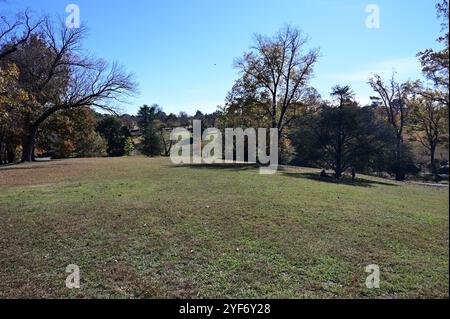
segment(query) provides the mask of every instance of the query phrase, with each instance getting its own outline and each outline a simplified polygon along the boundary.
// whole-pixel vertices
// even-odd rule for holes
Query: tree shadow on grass
[[[181,164],[173,166],[175,168],[182,168],[203,169],[212,169],[216,170],[217,169],[226,170],[239,171],[248,170],[259,169],[261,166],[257,164],[239,163],[217,163],[213,164]]]
[[[351,179],[344,177],[340,179],[337,179],[333,177],[321,177],[319,173],[301,173],[287,172],[283,172],[284,175],[290,177],[308,179],[316,181],[335,184],[339,184],[358,187],[373,187],[374,185],[393,186],[399,186],[398,184],[392,183],[365,179],[361,178],[357,178],[356,181],[352,181]]]
[[[62,160],[52,160],[50,161],[37,161],[29,163],[24,163],[18,162],[20,163],[5,164],[0,166],[0,171],[4,171],[23,170],[34,170],[43,169],[47,169],[51,166],[46,165],[42,165],[42,164],[47,163],[51,163],[52,167],[57,166],[65,166],[70,164],[61,161],[64,161]]]
[[[357,178],[356,181],[353,181],[349,178],[344,177],[340,179],[337,179],[331,176],[327,178],[321,177],[319,173],[307,172],[309,173],[302,173],[285,171],[283,167],[279,167],[279,173],[280,173],[287,177],[308,179],[316,181],[329,183],[346,185],[358,187],[373,187],[374,185],[393,186],[399,186],[398,184],[387,182],[372,180],[361,178]],[[215,164],[183,164],[172,166],[175,168],[181,168],[202,169],[200,170],[206,169],[217,170],[217,169],[229,171],[239,171],[256,170],[262,167],[262,166],[258,164],[246,163],[217,163]]]

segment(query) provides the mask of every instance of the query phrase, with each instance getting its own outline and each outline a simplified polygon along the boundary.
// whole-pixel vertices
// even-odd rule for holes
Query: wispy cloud
[[[324,77],[329,80],[333,80],[339,82],[365,82],[375,73],[383,77],[390,77],[394,71],[403,79],[413,78],[420,76],[420,63],[416,57],[407,57],[405,58],[401,58],[391,59],[367,64],[367,65],[352,69],[347,72],[342,72],[325,74]]]
[[[313,83],[319,90],[323,97],[328,97],[330,89],[333,85],[339,84],[344,85],[350,85],[356,94],[355,98],[363,105],[370,103],[370,96],[375,94],[368,84],[368,79],[375,74],[379,74],[383,78],[387,80],[391,77],[393,72],[396,72],[396,80],[402,82],[410,80],[414,80],[422,78],[420,63],[416,57],[400,57],[371,62],[364,65],[360,65],[353,68],[349,68],[348,71],[342,71],[318,74]]]

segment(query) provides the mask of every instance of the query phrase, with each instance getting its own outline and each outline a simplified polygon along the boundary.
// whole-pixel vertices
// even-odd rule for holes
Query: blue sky
[[[85,48],[98,57],[121,63],[129,71],[134,73],[140,85],[140,94],[127,105],[121,105],[124,112],[135,113],[140,105],[158,103],[167,113],[183,111],[193,114],[198,108],[204,112],[213,112],[223,101],[238,75],[232,65],[235,58],[240,56],[252,45],[252,37],[255,33],[271,35],[288,23],[298,27],[310,36],[310,47],[320,47],[321,53],[312,84],[324,97],[328,97],[330,88],[336,84],[352,86],[362,104],[367,102],[372,93],[366,82],[371,73],[375,72],[387,77],[395,68],[399,80],[418,79],[421,75],[416,56],[417,52],[432,47],[438,47],[435,41],[440,31],[440,23],[437,19],[433,0],[212,0],[43,0],[7,0],[0,4],[0,12],[8,14],[27,7],[38,13],[56,14],[65,17],[65,7],[71,3],[77,4],[81,12],[81,21],[88,26],[90,33],[84,44]],[[374,3],[380,8],[380,29],[370,29],[366,27],[366,5]]]

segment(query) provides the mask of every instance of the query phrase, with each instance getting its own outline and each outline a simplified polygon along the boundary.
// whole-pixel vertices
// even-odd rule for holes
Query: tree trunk
[[[340,179],[342,176],[342,147],[340,139],[339,139],[337,147],[335,159],[336,163],[335,164],[335,178]]]
[[[7,156],[7,160],[9,164],[11,164],[15,162],[16,160],[15,148],[14,145],[8,144],[6,146]]]
[[[337,162],[336,164],[335,173],[335,177],[336,179],[340,179],[342,176],[342,171],[340,162]]]
[[[24,138],[22,142],[22,159],[21,157],[22,162],[31,162],[35,160],[35,155],[34,155],[37,133],[39,128],[42,123],[45,122],[48,117],[62,109],[57,107],[47,108],[38,118],[35,122],[29,122],[30,118],[28,114],[26,123],[30,123],[26,127],[27,134]]]
[[[30,127],[29,132],[25,137],[22,144],[22,162],[31,162],[35,160],[34,153],[35,145],[36,141],[37,129],[36,127]]]
[[[3,136],[0,136],[0,165],[4,164],[3,163]]]
[[[436,145],[431,145],[430,148],[430,165],[435,181],[439,181],[439,177],[438,172],[435,161],[435,159]]]
[[[396,180],[399,181],[404,181],[406,173],[405,172],[405,165],[403,157],[403,137],[400,135],[397,136],[396,157],[397,164],[395,175],[396,173]]]
[[[336,160],[335,166],[336,164],[335,173],[335,178],[339,179],[342,177],[342,173],[343,147],[343,139],[344,141],[343,134],[344,134],[342,126],[342,119],[343,113],[342,115],[343,107],[342,108],[343,103],[342,100],[340,106],[338,109],[338,128],[336,142],[336,149],[335,162]]]

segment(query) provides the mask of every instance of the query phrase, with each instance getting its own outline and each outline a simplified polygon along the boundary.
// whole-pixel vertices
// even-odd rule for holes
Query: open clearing
[[[400,298],[449,297],[449,214],[448,190],[394,182],[365,176],[355,184],[316,180],[317,170],[287,168],[272,176],[259,175],[257,169],[246,167],[175,167],[165,158],[131,157],[127,158],[79,159],[9,166],[0,169],[0,298],[24,297],[77,298],[307,298]],[[381,269],[381,289],[368,290],[365,286],[365,266],[376,263]],[[65,267],[74,263],[81,268],[81,289],[70,290],[65,287]]]

